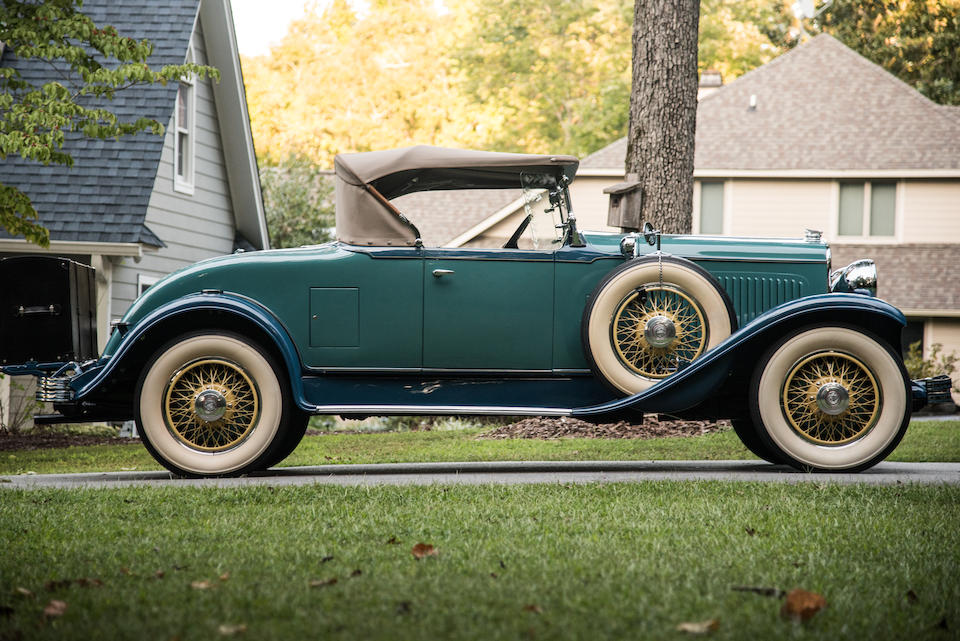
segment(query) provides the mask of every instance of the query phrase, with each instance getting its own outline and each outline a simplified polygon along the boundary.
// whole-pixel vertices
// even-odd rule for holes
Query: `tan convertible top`
[[[426,146],[415,146],[391,150],[358,153],[340,154],[335,157],[336,189],[336,229],[338,239],[348,244],[380,246],[411,246],[416,244],[420,232],[388,201],[403,195],[420,191],[462,189],[514,189],[522,186],[553,187],[564,177],[572,181],[579,163],[577,157],[487,152]]]

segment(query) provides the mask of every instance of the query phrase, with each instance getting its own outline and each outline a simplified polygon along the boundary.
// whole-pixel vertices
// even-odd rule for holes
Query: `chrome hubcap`
[[[819,408],[823,413],[832,416],[836,416],[847,410],[850,402],[850,396],[848,390],[840,384],[831,382],[823,385],[818,389],[816,396],[816,401]]]
[[[662,315],[657,315],[647,321],[644,327],[644,337],[648,344],[655,348],[667,348],[672,344],[676,337],[676,328],[672,320]]]
[[[222,418],[226,412],[227,406],[227,402],[225,396],[217,390],[207,389],[198,394],[195,399],[194,406],[194,411],[198,418],[204,421],[209,422],[216,421]]]

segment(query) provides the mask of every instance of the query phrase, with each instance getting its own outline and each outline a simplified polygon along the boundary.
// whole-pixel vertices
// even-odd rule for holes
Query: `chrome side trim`
[[[305,367],[304,372],[309,375],[321,375],[329,373],[340,374],[374,374],[378,373],[391,374],[422,374],[426,375],[435,374],[475,374],[480,376],[499,375],[531,375],[544,376],[559,375],[563,376],[570,375],[589,375],[593,372],[588,369],[539,369],[533,370],[477,369],[434,368],[372,367]]]
[[[379,415],[388,414],[433,415],[514,415],[547,416],[570,416],[573,410],[566,408],[550,408],[538,407],[444,406],[396,405],[318,405],[310,407],[310,411],[316,414],[362,414]]]
[[[793,259],[771,258],[740,258],[718,257],[710,257],[688,256],[687,259],[697,263],[702,262],[725,262],[734,264],[737,263],[828,263],[829,261],[825,258],[809,259],[801,258]]]

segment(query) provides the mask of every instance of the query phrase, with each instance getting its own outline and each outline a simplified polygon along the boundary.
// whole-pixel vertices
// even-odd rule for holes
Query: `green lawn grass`
[[[483,430],[467,429],[456,431],[397,432],[353,434],[334,433],[306,438],[282,466],[362,463],[517,460],[723,460],[756,458],[746,450],[731,430],[695,437],[664,438],[647,440],[623,439],[565,439],[542,440],[529,439],[485,440],[475,438]],[[88,472],[161,469],[140,444],[127,444],[12,452],[0,452],[0,474]],[[960,461],[960,421],[920,421],[912,423],[903,441],[889,459],[896,461]]]
[[[139,488],[65,491],[4,491],[0,507],[0,639],[224,639],[219,626],[247,626],[238,639],[683,639],[678,623],[718,619],[713,639],[953,639],[960,624],[960,534],[957,529],[960,487],[885,487],[701,482],[638,484],[499,486],[212,488]],[[825,596],[829,606],[803,625],[781,620],[779,599],[731,590],[733,586],[813,590]],[[433,544],[440,554],[417,562],[410,552],[419,542]],[[63,617],[44,618],[43,609],[53,598],[68,604]],[[45,583],[83,578],[103,581],[99,588]],[[190,583],[206,581],[209,589],[194,589]],[[337,582],[311,589],[310,581]]]

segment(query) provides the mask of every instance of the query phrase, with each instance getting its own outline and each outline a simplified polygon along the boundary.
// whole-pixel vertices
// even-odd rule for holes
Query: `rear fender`
[[[221,328],[247,335],[272,353],[286,368],[294,398],[299,406],[305,410],[311,407],[304,402],[300,356],[287,330],[276,316],[253,300],[231,293],[199,293],[176,299],[155,309],[127,331],[113,355],[102,360],[102,365],[78,377],[72,384],[77,400],[83,400],[117,379],[118,375],[126,369],[125,376],[136,379],[149,358],[161,345],[183,332],[206,327],[213,329]]]
[[[793,330],[806,325],[844,325],[867,330],[887,343],[899,354],[901,348],[900,333],[907,320],[899,310],[885,301],[859,294],[832,293],[805,297],[783,304],[761,315],[684,369],[641,393],[596,406],[574,409],[571,415],[581,417],[616,415],[622,412],[635,418],[637,412],[679,413],[712,400],[722,390],[729,403],[746,396],[746,385],[763,353],[773,344]]]

